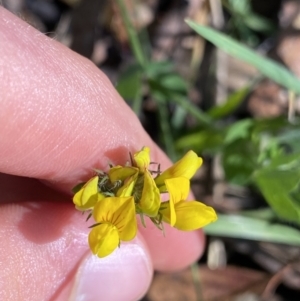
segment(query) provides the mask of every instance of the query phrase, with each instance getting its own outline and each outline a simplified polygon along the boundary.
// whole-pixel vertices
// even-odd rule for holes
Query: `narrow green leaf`
[[[261,209],[250,210],[240,211],[239,214],[243,216],[251,217],[252,218],[264,220],[268,221],[273,220],[277,217],[276,216],[273,210],[269,207],[265,208],[261,208]]]
[[[246,87],[235,92],[230,95],[227,100],[224,104],[219,106],[215,106],[208,111],[208,115],[212,116],[211,117],[216,119],[224,117],[228,115],[234,111],[241,103],[245,98],[249,92],[249,88],[247,87]]]
[[[207,114],[204,112],[198,107],[191,102],[186,96],[178,94],[179,93],[173,94],[169,96],[171,96],[170,99],[171,100],[179,105],[184,109],[198,120],[198,122],[199,122],[206,125],[211,125],[211,119],[208,114]]]
[[[167,103],[168,99],[167,99],[165,94],[158,90],[152,90],[151,92],[155,101],[156,101],[158,105],[158,109],[159,119],[163,143],[164,143],[165,149],[169,157],[174,161],[178,159],[174,144],[174,142],[171,127],[169,121],[169,116],[167,107]]]
[[[256,67],[262,74],[278,83],[279,84],[296,93],[300,94],[300,82],[298,78],[282,65],[257,53],[249,48],[241,44],[227,36],[211,28],[204,26],[198,24],[190,20],[186,20],[187,24],[200,35],[227,53],[248,63]]]
[[[253,13],[245,16],[244,17],[244,21],[247,26],[251,29],[260,32],[269,33],[273,31],[275,28],[275,27],[269,20]]]
[[[147,59],[144,54],[141,44],[138,37],[138,34],[130,19],[124,0],[117,0],[117,5],[119,6],[122,18],[128,35],[132,50],[134,54],[136,59],[140,65],[141,67],[145,68],[145,67],[147,63]]]
[[[202,123],[206,125],[210,125],[211,123],[211,118],[199,108],[189,101],[189,99],[184,95],[177,93],[175,93],[164,87],[161,84],[158,80],[153,78],[154,79],[148,79],[149,86],[152,94],[157,92],[164,95],[164,98],[168,100],[168,101],[172,101],[179,105],[180,106],[193,116],[201,123]]]
[[[210,224],[204,228],[204,232],[209,235],[229,237],[261,241],[265,241],[269,242],[287,244],[291,245],[300,246],[300,231],[288,226],[272,223],[268,221],[245,216],[237,215],[230,215],[218,214],[218,220],[215,222]]]
[[[192,149],[198,152],[208,151],[211,152],[220,150],[222,146],[224,133],[221,130],[217,131],[213,129],[208,128],[206,129],[200,130],[197,132],[188,134],[184,136],[183,136],[176,141],[176,147],[179,149],[183,150]]]
[[[187,114],[186,110],[180,106],[176,106],[174,112],[173,116],[171,118],[171,125],[175,130],[178,129],[178,130],[184,127],[185,121],[186,123],[186,118]]]

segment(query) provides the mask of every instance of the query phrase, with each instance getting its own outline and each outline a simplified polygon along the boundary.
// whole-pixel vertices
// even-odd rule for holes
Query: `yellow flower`
[[[98,190],[98,176],[96,176],[92,178],[74,195],[73,200],[73,202],[78,210],[83,210],[81,211],[87,210],[93,208],[98,201],[104,199],[105,196],[99,193]]]
[[[142,150],[134,154],[133,159],[136,167],[126,166],[124,167],[120,166],[112,167],[108,173],[110,179],[112,183],[116,182],[118,180],[122,180],[124,184],[118,189],[116,196],[123,197],[133,195],[137,208],[137,213],[145,214],[151,217],[155,217],[157,214],[161,203],[160,198],[160,193],[157,187],[151,174],[148,169],[150,162],[150,151],[149,147],[143,147]]]
[[[138,200],[137,202],[137,206],[139,209],[138,211],[147,215],[150,217],[154,217],[157,216],[157,215],[161,202],[159,189],[157,187],[152,176],[148,170],[145,170],[144,174],[139,176],[136,183],[133,193],[134,197]],[[139,180],[141,184],[142,187],[139,187]]]
[[[148,147],[143,147],[142,150],[134,154],[134,157],[133,157],[135,165],[139,168],[140,172],[144,172],[148,167],[150,163],[150,148]]]
[[[202,158],[198,157],[196,153],[192,151],[189,151],[183,158],[178,161],[172,166],[166,170],[164,172],[154,179],[156,184],[160,191],[161,192],[166,192],[167,190],[165,183],[165,180],[168,179],[180,177],[184,177],[190,180],[202,164],[203,161]]]
[[[166,187],[169,192],[170,196],[170,200],[161,204],[161,208],[160,212],[163,220],[176,228],[184,231],[188,231],[195,230],[201,228],[217,219],[217,216],[213,208],[206,205],[197,201],[186,201],[189,191],[190,187],[189,180],[184,177],[177,177],[179,178],[167,179],[166,178],[165,182]]]
[[[119,188],[117,195],[119,197],[133,196],[135,203],[137,207],[137,213],[145,214],[151,217],[155,217],[157,214],[161,203],[160,198],[160,193],[156,185],[152,176],[146,168],[144,172],[140,175],[138,171],[127,179],[122,187]]]
[[[138,169],[134,167],[126,166],[125,167],[121,166],[115,166],[110,169],[108,173],[109,178],[112,183],[116,183],[120,180],[122,184],[119,188],[116,193],[116,196],[121,197],[131,196],[133,191],[134,187],[138,174]]]
[[[150,162],[150,147],[144,147],[131,156],[131,166],[128,164],[115,166],[111,166],[108,172],[96,170],[98,174],[83,185],[79,185],[74,188],[77,192],[72,199],[78,210],[92,209],[88,219],[92,215],[96,223],[91,228],[88,239],[91,251],[99,257],[104,257],[110,254],[120,245],[121,241],[130,241],[136,236],[137,230],[136,214],[140,214],[143,225],[146,214],[159,229],[163,230],[162,221],[167,222],[173,227],[186,231],[198,229],[217,219],[214,209],[196,201],[186,201],[190,187],[189,179],[193,176],[202,163],[202,159],[191,150],[180,160],[160,175],[160,167],[155,171],[149,170]],[[160,193],[169,192],[169,201],[161,203]],[[158,174],[155,179],[152,174]]]
[[[133,195],[133,191],[136,183],[137,177],[138,174],[135,174],[127,179],[123,185],[118,190],[116,194],[117,197],[126,197],[131,196]]]
[[[124,181],[128,178],[134,175],[138,172],[138,169],[136,167],[126,166],[124,167],[119,165],[111,168],[110,169],[108,173],[109,178],[112,183],[114,183],[119,180]]]
[[[135,207],[133,197],[107,197],[95,205],[93,213],[93,216],[98,225],[94,226],[91,231],[88,238],[90,247],[93,253],[100,257],[104,257],[110,254],[117,248],[121,241],[127,241],[131,240],[136,236],[137,230],[137,225],[135,215]]]
[[[133,158],[135,165],[139,168],[140,174],[136,182],[136,186],[134,190],[134,195],[137,200],[138,207],[138,211],[147,215],[154,218],[157,214],[161,203],[160,197],[160,193],[148,168],[150,164],[150,147],[143,147],[141,151],[135,153]]]

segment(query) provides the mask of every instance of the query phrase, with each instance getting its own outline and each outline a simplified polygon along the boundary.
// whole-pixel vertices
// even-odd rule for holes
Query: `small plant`
[[[189,231],[198,229],[218,219],[214,209],[196,201],[186,201],[190,188],[190,179],[202,164],[202,160],[194,152],[190,151],[180,160],[162,173],[159,164],[150,162],[150,149],[146,146],[131,157],[131,162],[121,166],[110,166],[109,172],[98,171],[96,175],[86,182],[76,187],[73,201],[79,211],[89,211],[88,220],[92,215],[97,224],[91,226],[89,237],[89,245],[93,253],[100,257],[104,257],[110,254],[120,245],[121,241],[129,241],[135,238],[137,230],[136,214],[140,215],[142,224],[146,227],[145,216],[149,218],[159,229],[163,231],[163,221],[180,230]],[[160,194],[169,193],[169,201],[161,202]],[[149,167],[154,165],[159,166],[155,171]]]

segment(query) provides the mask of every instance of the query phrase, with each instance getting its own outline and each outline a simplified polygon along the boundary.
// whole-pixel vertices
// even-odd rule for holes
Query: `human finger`
[[[87,238],[88,228],[82,215],[73,209],[68,197],[46,187],[36,180],[0,174],[0,267],[0,300],[15,301],[40,301],[44,300],[59,301],[91,301],[98,300],[117,301],[121,300],[128,301],[138,300],[147,290],[150,284],[153,271],[152,262],[143,239],[139,236],[129,243],[123,245],[107,258],[100,259],[91,254],[87,246]]]
[[[134,152],[146,145],[150,146],[152,153],[152,160],[161,163],[162,168],[169,166],[170,162],[160,149],[156,146],[142,128],[138,120],[114,89],[108,79],[90,62],[55,41],[51,40],[10,14],[2,8],[0,12],[0,31],[2,43],[0,45],[0,62],[5,80],[0,81],[0,89],[2,93],[2,109],[0,113],[0,133],[2,140],[0,147],[0,157],[6,160],[0,160],[0,168],[2,172],[41,179],[66,192],[75,184],[91,176],[93,168],[106,169],[108,161],[123,164],[128,158],[128,152]],[[170,228],[168,236],[164,237],[157,230],[148,228],[142,230],[156,269],[165,270],[181,268],[195,260],[203,248],[203,236],[196,232],[183,232],[178,234],[177,230]],[[162,245],[179,246],[179,252],[170,254]]]

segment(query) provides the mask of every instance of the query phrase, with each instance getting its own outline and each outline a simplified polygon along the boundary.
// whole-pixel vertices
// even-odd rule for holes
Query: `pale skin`
[[[93,168],[105,170],[109,162],[123,164],[129,159],[128,152],[138,151],[143,146],[150,146],[152,161],[161,163],[162,170],[171,165],[169,160],[144,131],[135,115],[117,93],[107,77],[89,61],[64,46],[40,33],[23,21],[0,7],[0,171],[0,300],[15,301],[32,301],[117,300],[130,301],[137,300],[145,294],[151,282],[153,270],[172,271],[184,268],[199,258],[204,249],[204,237],[201,231],[182,232],[166,226],[166,238],[148,222],[146,229],[140,226],[137,238],[132,242],[125,244],[106,259],[92,258],[87,243],[88,228],[84,218],[74,207],[70,190],[76,184],[93,176]]]

